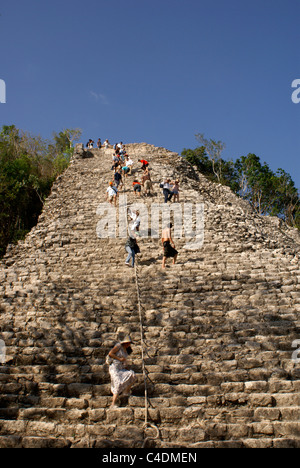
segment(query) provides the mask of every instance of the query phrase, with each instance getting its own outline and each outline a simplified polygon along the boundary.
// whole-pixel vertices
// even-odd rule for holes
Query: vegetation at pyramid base
[[[79,138],[81,133],[79,129],[74,130],[66,129],[57,134],[53,133],[53,141],[49,142],[38,136],[33,136],[12,126],[2,126],[0,134],[0,257],[3,256],[9,243],[14,243],[23,238],[36,224],[45,200],[50,193],[54,180],[68,167],[73,151],[73,142]]]
[[[246,156],[242,156],[235,161],[231,160],[227,161],[222,158],[221,154],[225,146],[222,142],[205,139],[203,134],[199,134],[195,136],[201,145],[194,149],[184,149],[181,154],[186,159],[210,180],[230,187],[236,194],[249,202],[257,214],[262,215],[277,216],[286,222],[288,226],[300,229],[300,200],[299,193],[291,176],[282,169],[278,169],[275,174],[266,163],[262,164],[259,157],[251,153]]]

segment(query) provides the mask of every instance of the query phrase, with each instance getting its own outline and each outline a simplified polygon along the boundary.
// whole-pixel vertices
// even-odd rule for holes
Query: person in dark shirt
[[[125,245],[125,249],[128,254],[125,264],[126,265],[130,267],[130,259],[132,259],[132,268],[134,268],[135,262],[135,255],[140,252],[140,251],[139,247],[137,243],[135,234],[132,231],[129,236]]]
[[[121,183],[121,186],[123,186],[122,174],[121,173],[119,169],[115,172],[114,177],[115,186],[118,188]]]

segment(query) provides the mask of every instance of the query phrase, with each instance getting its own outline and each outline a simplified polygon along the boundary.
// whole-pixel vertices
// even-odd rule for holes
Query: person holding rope
[[[119,188],[119,184],[121,189],[122,186],[123,188],[123,182],[122,175],[120,169],[117,169],[114,175],[114,180],[115,186],[118,190]]]
[[[135,255],[139,253],[140,253],[140,249],[138,243],[137,245],[136,235],[134,231],[131,231],[130,236],[129,236],[125,245],[125,249],[128,254],[125,263],[126,266],[130,267],[130,261],[132,258],[132,268],[134,268],[135,264]]]
[[[107,187],[106,196],[106,200],[109,201],[110,204],[114,204],[115,207],[116,205],[116,203],[118,194],[118,190],[115,186],[114,188],[113,182],[110,182],[108,189]]]
[[[129,227],[129,235],[131,231],[132,231],[137,234],[139,232],[140,224],[140,214],[139,210],[134,211],[129,208],[128,209],[128,214],[132,221],[132,222]]]
[[[110,407],[113,409],[117,407],[116,404],[117,400],[120,395],[125,396],[129,396],[130,394],[132,385],[136,382],[137,379],[134,371],[129,369],[127,360],[132,351],[131,345],[132,343],[130,336],[126,336],[125,338],[114,346],[109,353],[108,356],[109,371],[111,379],[111,389],[113,396],[112,403]]]

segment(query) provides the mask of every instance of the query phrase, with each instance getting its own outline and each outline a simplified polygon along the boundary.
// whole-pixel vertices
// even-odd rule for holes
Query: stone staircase
[[[153,427],[145,427],[144,379],[142,370],[140,325],[134,269],[125,268],[125,239],[99,239],[95,233],[98,221],[97,206],[105,201],[105,192],[111,177],[112,150],[92,150],[88,159],[74,158],[70,166],[56,182],[37,225],[23,242],[9,249],[0,266],[0,337],[6,344],[6,363],[0,366],[0,447],[96,447],[193,447],[237,447],[263,448],[300,447],[300,365],[292,360],[292,342],[300,338],[299,316],[300,302],[299,233],[284,226],[278,219],[257,217],[243,200],[238,199],[228,188],[212,184],[175,153],[146,144],[127,145],[127,150],[138,166],[137,160],[145,156],[151,164],[154,195],[136,200],[131,189],[132,176],[127,178],[125,190],[129,205],[136,202],[148,205],[164,202],[159,184],[166,175],[181,181],[181,202],[203,203],[205,210],[204,245],[199,251],[185,251],[186,238],[175,240],[179,255],[177,265],[161,270],[162,250],[160,240],[145,237],[140,240],[141,256],[138,261],[138,273],[146,350],[147,388],[149,404],[147,418]],[[111,410],[110,380],[105,358],[121,332],[129,332],[134,340],[132,366],[139,377],[128,402],[122,399],[118,409]]]

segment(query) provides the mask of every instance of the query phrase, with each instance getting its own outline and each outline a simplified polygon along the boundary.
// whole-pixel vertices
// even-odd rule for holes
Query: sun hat
[[[128,343],[132,343],[131,337],[128,335],[124,337],[125,338],[121,340],[120,343],[123,344]]]

